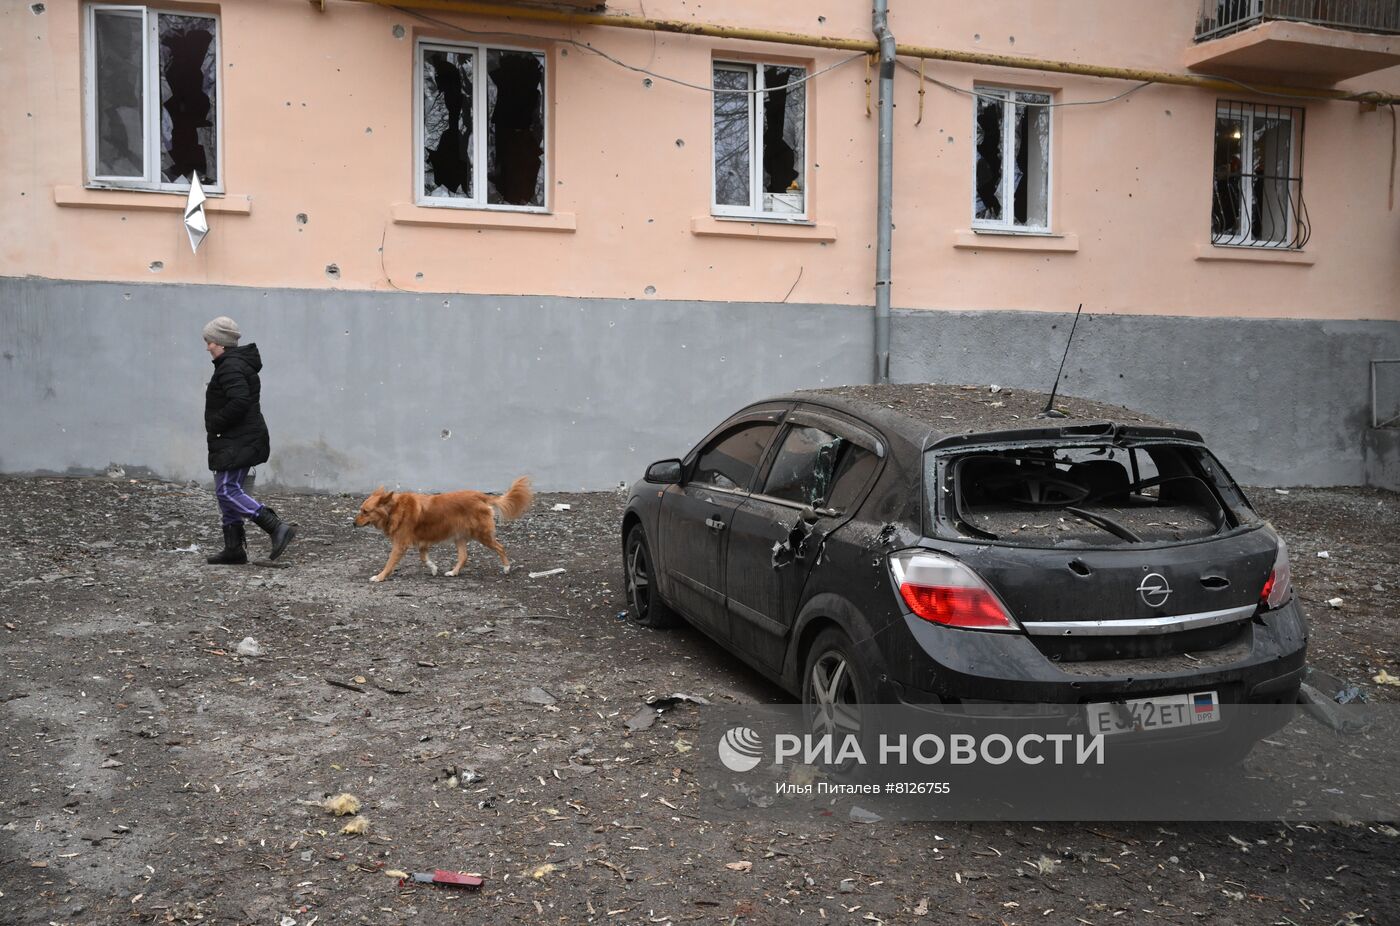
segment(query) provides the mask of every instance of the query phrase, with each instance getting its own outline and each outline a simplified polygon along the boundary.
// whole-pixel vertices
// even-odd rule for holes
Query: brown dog
[[[429,550],[436,543],[452,538],[457,548],[457,563],[446,575],[457,576],[466,562],[468,541],[475,540],[497,553],[502,563],[502,572],[509,572],[510,562],[504,549],[495,536],[495,516],[498,511],[506,520],[513,520],[525,511],[533,500],[529,477],[520,477],[513,482],[507,493],[499,496],[468,490],[432,495],[403,492],[386,492],[382,485],[364,501],[354,522],[357,527],[371,525],[380,529],[393,543],[391,553],[382,571],[371,578],[370,582],[381,582],[388,578],[410,547],[417,547],[423,564],[434,576],[438,568],[428,557]]]

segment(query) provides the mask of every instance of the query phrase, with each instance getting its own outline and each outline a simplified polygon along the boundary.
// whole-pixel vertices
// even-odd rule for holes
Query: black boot
[[[247,564],[247,559],[244,524],[240,523],[223,526],[224,550],[206,558],[206,563],[216,565],[224,565]]]
[[[275,560],[280,556],[286,547],[294,537],[296,532],[294,527],[281,521],[274,510],[264,505],[253,518],[254,523],[270,535],[272,546],[270,559]]]

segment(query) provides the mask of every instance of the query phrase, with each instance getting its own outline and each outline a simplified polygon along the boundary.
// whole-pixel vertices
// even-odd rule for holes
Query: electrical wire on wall
[[[922,81],[933,84],[949,91],[977,98],[992,99],[1002,99],[994,94],[981,93],[975,89],[964,88],[952,85],[923,73],[922,68],[917,69],[902,60],[896,63],[903,69],[920,77]],[[1067,101],[1044,103],[1036,103],[1037,107],[1050,108],[1071,106],[1100,105],[1115,102],[1125,98],[1148,86],[1152,85],[1153,81],[1144,81],[1115,96],[1097,100]],[[922,65],[923,59],[919,59]]]
[[[392,6],[396,11],[424,22],[474,38],[497,37],[516,39],[536,43],[565,43],[602,58],[621,68],[672,84],[713,94],[721,93],[754,95],[787,89],[805,83],[863,57],[870,53],[859,52],[784,85],[751,90],[722,88],[694,83],[626,62],[588,43],[569,38],[496,30],[473,30],[406,7]],[[1317,101],[1316,95],[1265,90],[1230,77],[1202,74],[1200,78],[1228,83],[1260,96]],[[1144,80],[1118,95],[1098,100],[1064,101],[1040,105],[1054,107],[1109,104],[1125,98],[1148,86],[1162,81]],[[931,77],[903,61],[898,61],[899,65],[911,73],[918,74],[923,80],[953,92],[977,97],[984,96],[973,89],[959,87]],[[1346,97],[1347,101],[1365,103],[1380,95],[1378,91],[1361,91]],[[921,62],[927,60],[925,56],[918,56]],[[1105,76],[1101,79],[1118,79]]]
[[[756,95],[770,93],[796,87],[866,56],[865,52],[859,52],[783,85],[766,86],[761,89],[740,89],[718,88],[711,85],[701,85],[654,71],[648,68],[629,64],[590,44],[573,39],[493,30],[487,31],[471,30],[457,24],[436,18],[411,9],[394,6],[395,10],[436,26],[478,39],[490,37],[507,38],[537,43],[564,43],[602,58],[624,69],[687,88],[714,94]]]

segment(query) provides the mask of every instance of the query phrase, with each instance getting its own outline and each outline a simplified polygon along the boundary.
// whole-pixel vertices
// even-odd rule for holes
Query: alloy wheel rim
[[[809,681],[811,689],[811,731],[818,736],[829,735],[834,739],[838,736],[854,735],[859,737],[862,725],[858,697],[847,660],[840,652],[830,651],[814,662]]]
[[[629,557],[627,574],[628,580],[628,593],[639,618],[645,618],[649,605],[649,571],[643,544],[638,542],[633,545],[631,557]]]

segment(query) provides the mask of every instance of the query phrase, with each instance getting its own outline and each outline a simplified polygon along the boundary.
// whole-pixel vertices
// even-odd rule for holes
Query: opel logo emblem
[[[1157,573],[1150,573],[1143,578],[1136,590],[1146,605],[1152,608],[1159,608],[1163,606],[1172,592],[1168,581],[1161,575]]]

